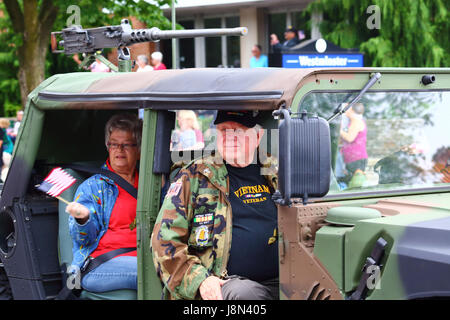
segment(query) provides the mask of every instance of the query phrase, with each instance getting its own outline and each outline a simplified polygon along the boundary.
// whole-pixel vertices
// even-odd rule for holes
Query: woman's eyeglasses
[[[123,144],[111,143],[107,143],[108,150],[109,149],[119,149],[130,150],[135,147],[138,145],[136,143],[132,144]]]

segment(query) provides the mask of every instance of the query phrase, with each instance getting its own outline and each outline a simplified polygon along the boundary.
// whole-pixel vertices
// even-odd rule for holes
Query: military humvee
[[[153,264],[150,247],[150,237],[164,194],[163,187],[171,177],[173,162],[182,163],[209,153],[214,147],[213,113],[218,110],[258,110],[264,118],[266,134],[261,147],[279,157],[280,190],[273,197],[278,202],[280,295],[282,299],[408,299],[450,297],[450,156],[448,120],[450,116],[450,69],[365,68],[353,69],[282,69],[274,68],[240,69],[207,68],[135,73],[73,73],[51,76],[30,94],[15,148],[12,162],[0,199],[0,251],[2,264],[0,293],[4,298],[25,299],[53,299],[67,283],[66,272],[72,258],[72,242],[69,235],[65,204],[36,190],[36,186],[54,166],[66,167],[79,181],[61,196],[71,200],[79,183],[90,175],[74,166],[99,167],[108,156],[104,144],[104,125],[115,113],[144,111],[137,213],[138,291],[120,290],[100,294],[82,291],[80,297],[91,299],[161,299],[162,287]],[[338,116],[358,101],[362,104],[367,137],[364,146],[367,152],[366,166],[352,176],[343,161],[345,144],[340,137],[348,128],[348,121]],[[176,125],[177,110],[196,110],[204,140],[201,149],[176,151],[172,133]],[[148,41],[148,34],[134,32],[125,25],[133,42]],[[120,29],[108,27],[101,31],[113,35]],[[92,43],[84,43],[73,50],[78,53]],[[76,40],[82,40],[74,30],[69,30]],[[121,37],[115,45],[123,45]]]

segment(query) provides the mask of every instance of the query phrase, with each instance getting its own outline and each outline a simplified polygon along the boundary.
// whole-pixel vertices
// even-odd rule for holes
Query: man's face
[[[285,40],[290,40],[294,38],[295,38],[295,33],[291,31],[288,31],[284,33]]]
[[[235,167],[245,167],[253,162],[254,155],[263,135],[264,131],[263,129],[256,130],[255,128],[249,128],[239,123],[232,121],[229,121],[218,124],[216,127],[217,131],[217,148],[219,153],[226,162]]]
[[[254,46],[251,51],[253,56],[258,57],[262,54],[261,53],[258,47]]]
[[[140,68],[144,68],[146,65],[142,60],[138,59],[137,58],[136,62]]]

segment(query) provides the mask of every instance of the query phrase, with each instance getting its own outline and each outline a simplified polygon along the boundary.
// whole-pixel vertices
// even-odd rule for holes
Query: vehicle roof
[[[46,80],[29,95],[37,107],[41,109],[108,109],[125,108],[134,109],[141,108],[164,109],[247,109],[272,110],[277,109],[283,104],[290,105],[299,88],[307,82],[315,80],[314,74],[324,73],[341,74],[369,73],[375,71],[394,73],[400,72],[407,73],[424,72],[425,69],[409,68],[336,68],[304,69],[266,68],[197,68],[189,69],[123,73],[103,73],[81,72],[55,75]],[[449,69],[443,69],[435,68],[433,72],[449,72]]]
[[[282,104],[291,102],[301,81],[316,70],[307,69],[257,68],[251,69],[231,68],[198,68],[194,69],[168,70],[149,72],[115,73],[99,73],[81,72],[55,75],[43,82],[32,94],[32,98],[37,107],[43,109],[84,109],[125,108],[181,109],[198,108],[200,103],[206,109],[216,109],[218,105],[243,108],[254,108],[255,102],[259,109],[268,110],[277,109]]]

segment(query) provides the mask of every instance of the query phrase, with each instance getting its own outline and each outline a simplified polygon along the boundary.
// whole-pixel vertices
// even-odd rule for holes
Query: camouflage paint
[[[448,279],[448,273],[450,266],[450,255],[442,255],[441,259],[447,269],[446,273],[438,269],[432,274],[423,274],[419,277],[413,278],[408,270],[420,269],[424,263],[431,263],[423,252],[422,259],[415,260],[408,264],[408,255],[405,255],[405,250],[415,250],[415,254],[420,251],[420,245],[428,243],[428,248],[435,246],[432,251],[438,251],[445,244],[438,241],[438,236],[428,236],[428,240],[425,236],[427,232],[434,233],[443,232],[447,226],[441,227],[434,222],[440,219],[448,219],[450,215],[450,209],[438,206],[432,204],[433,195],[424,195],[420,196],[406,196],[401,198],[406,204],[410,201],[419,201],[425,204],[429,203],[429,206],[418,207],[415,213],[403,212],[393,216],[385,216],[381,218],[359,221],[351,232],[346,233],[345,240],[345,291],[348,292],[354,289],[357,285],[361,276],[361,269],[366,257],[368,257],[377,238],[381,236],[388,242],[380,283],[380,289],[375,289],[368,299],[405,299],[414,295],[411,289],[407,292],[408,283],[412,281],[417,284],[430,282],[429,277],[441,277],[441,279]],[[428,224],[427,228],[422,228],[423,236],[421,244],[414,235],[417,230],[417,225],[425,222]],[[450,195],[448,194],[441,199],[450,203]],[[450,281],[448,281],[447,288],[450,292]]]

